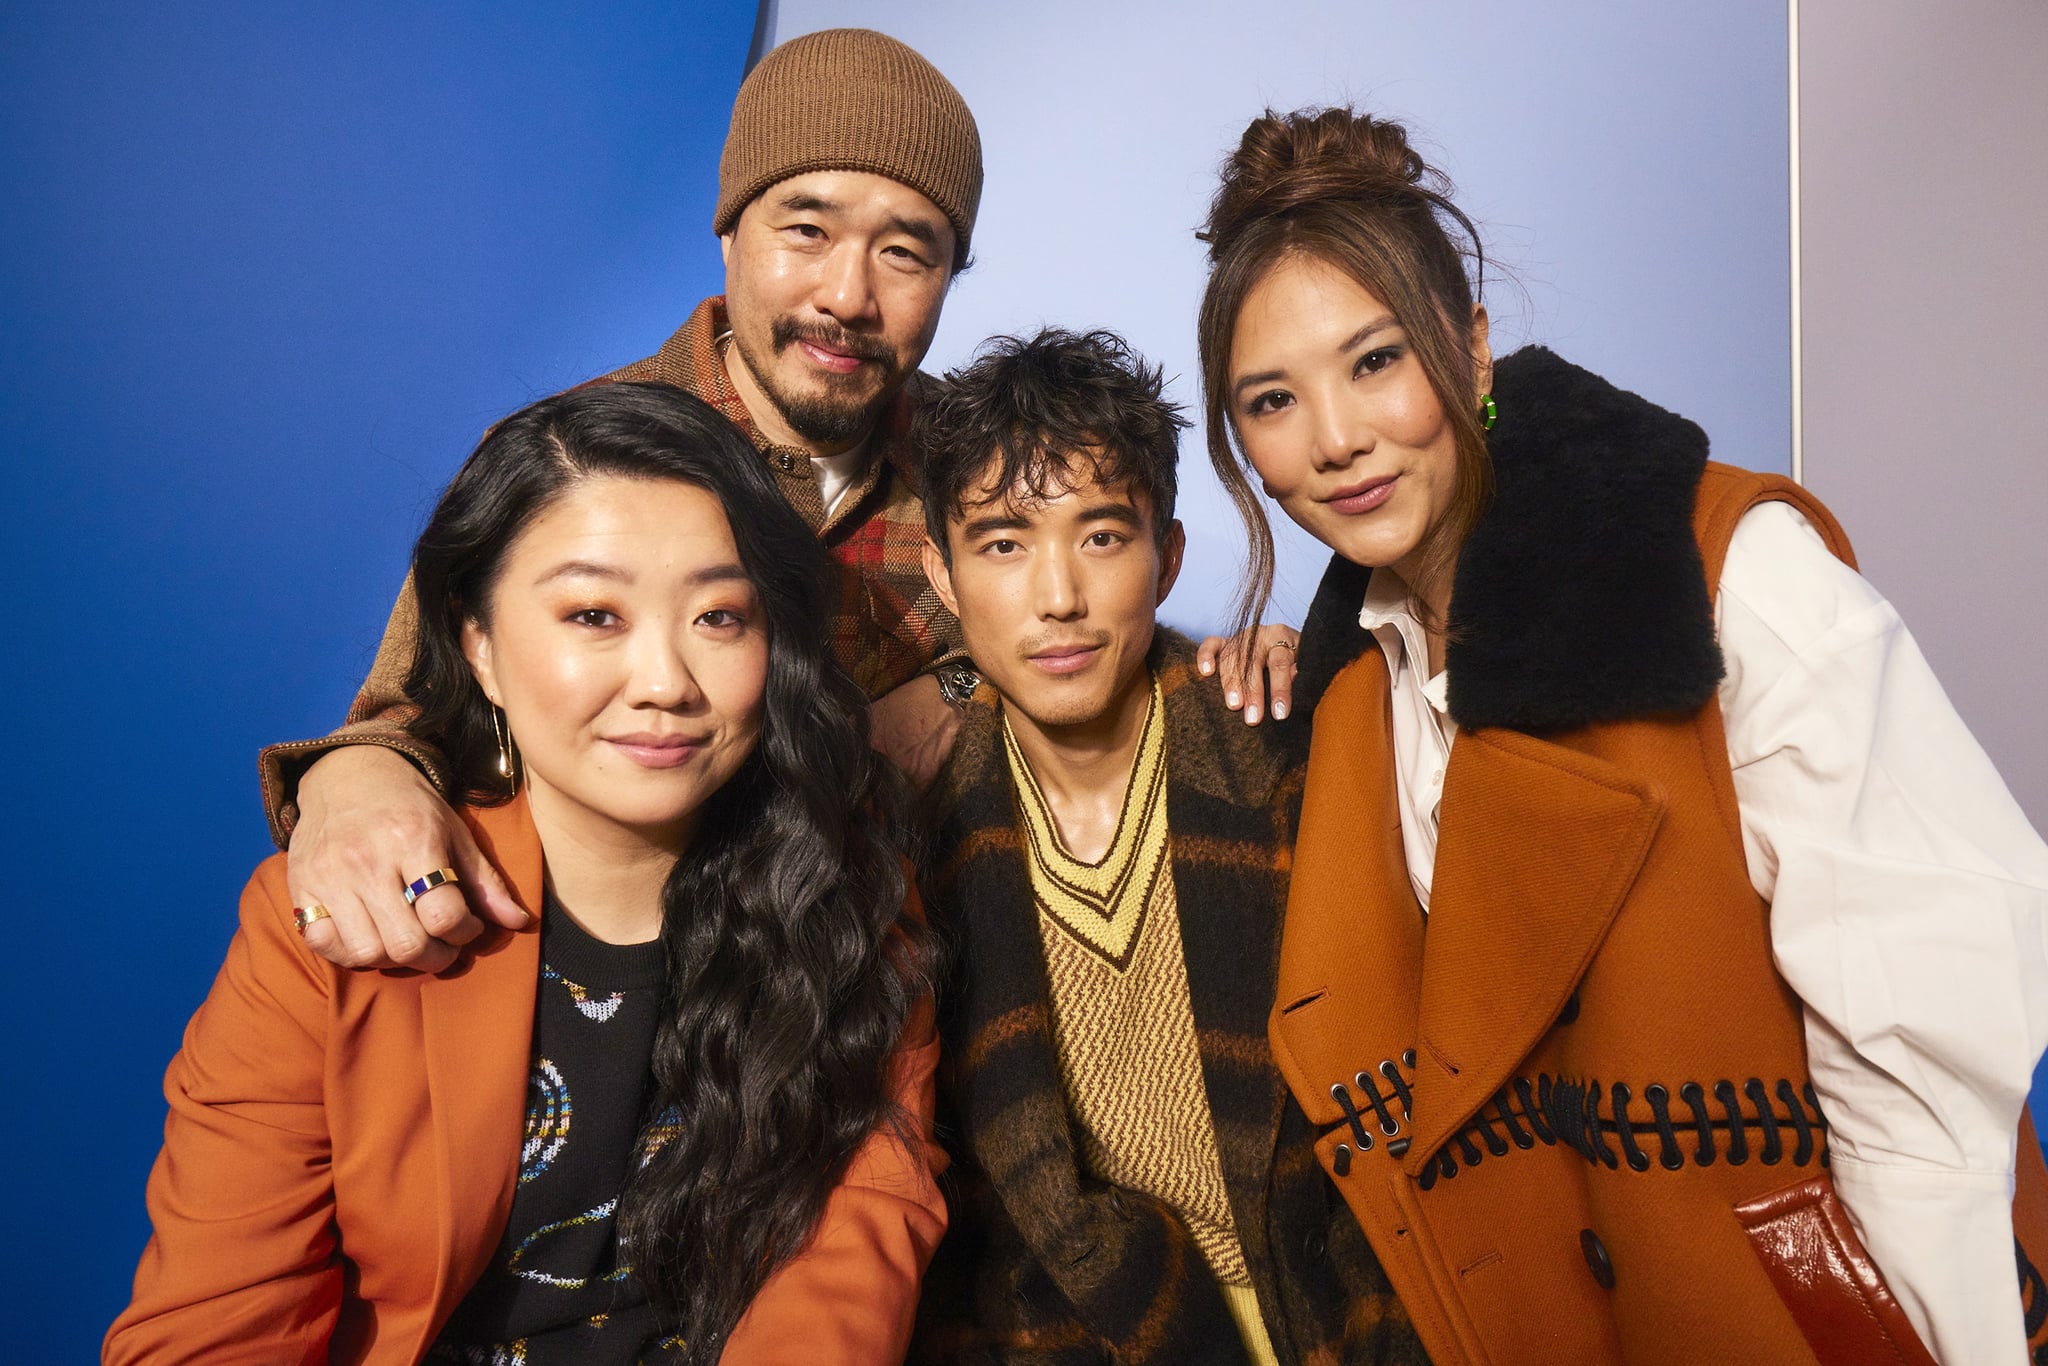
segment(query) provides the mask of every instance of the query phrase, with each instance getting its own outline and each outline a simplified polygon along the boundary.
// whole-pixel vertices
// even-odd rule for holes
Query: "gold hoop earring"
[[[492,705],[492,719],[499,750],[497,769],[500,778],[508,783],[512,794],[516,795],[520,785],[519,769],[511,744],[508,730],[501,709]]]

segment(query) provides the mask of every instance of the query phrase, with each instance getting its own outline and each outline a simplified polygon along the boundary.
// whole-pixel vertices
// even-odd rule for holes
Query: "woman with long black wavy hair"
[[[155,1232],[137,1275],[135,1299],[108,1334],[107,1360],[886,1361],[901,1359],[922,1272],[946,1220],[932,1177],[930,945],[883,821],[888,806],[859,691],[825,653],[824,556],[741,437],[704,403],[663,385],[585,387],[522,409],[489,433],[443,496],[413,556],[420,645],[406,690],[419,709],[410,731],[443,752],[477,838],[538,924],[481,940],[448,976],[336,972],[294,934],[323,911],[289,904],[282,855],[256,870],[224,968],[168,1070],[166,1142],[148,1185]],[[451,875],[422,869],[413,896]]]

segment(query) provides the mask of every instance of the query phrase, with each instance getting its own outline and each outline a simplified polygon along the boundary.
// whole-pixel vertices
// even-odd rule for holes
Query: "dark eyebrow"
[[[1337,349],[1340,354],[1351,351],[1359,347],[1377,333],[1398,326],[1396,319],[1390,314],[1386,314],[1365,324],[1342,343]]]
[[[1079,515],[1081,521],[1113,521],[1135,528],[1143,525],[1143,519],[1133,504],[1123,501],[1097,503],[1083,510]]]
[[[594,578],[623,583],[630,583],[633,577],[615,566],[589,561],[568,561],[557,565],[535,580],[533,586],[540,587],[558,579],[574,577]]]
[[[751,582],[750,576],[739,563],[728,562],[723,564],[708,566],[692,572],[686,578],[685,582],[692,585],[728,582]]]
[[[1336,353],[1341,354],[1355,350],[1379,332],[1398,326],[1397,320],[1389,313],[1369,321],[1341,343],[1336,349]],[[1233,398],[1239,397],[1246,388],[1284,378],[1284,371],[1270,370],[1242,376],[1232,386]]]
[[[843,211],[844,205],[808,192],[794,191],[776,201],[784,211],[802,213],[837,214]],[[935,250],[938,244],[938,230],[934,224],[925,220],[892,215],[887,223],[890,230],[909,237],[926,247]]]
[[[1028,530],[1031,525],[1030,519],[1021,512],[1011,509],[971,519],[962,526],[962,537],[969,541],[998,532]],[[1143,526],[1143,518],[1132,504],[1124,501],[1110,501],[1089,506],[1078,513],[1078,520],[1083,522],[1112,521],[1134,528]]]
[[[534,581],[534,586],[539,587],[559,579],[573,577],[593,578],[624,584],[633,583],[634,576],[614,565],[579,560],[565,562],[556,566]],[[743,567],[735,562],[702,567],[686,576],[685,582],[691,585],[732,581],[748,581],[749,577]]]
[[[890,226],[894,231],[911,238],[929,249],[936,250],[938,243],[938,235],[936,227],[929,221],[898,216],[891,216]]]
[[[962,534],[965,539],[971,540],[1000,531],[1011,531],[1028,529],[1029,521],[1020,514],[1007,510],[1002,513],[992,514],[968,520],[962,528]]]
[[[844,207],[837,202],[807,192],[793,191],[777,201],[780,207],[788,211],[799,212],[836,213]]]

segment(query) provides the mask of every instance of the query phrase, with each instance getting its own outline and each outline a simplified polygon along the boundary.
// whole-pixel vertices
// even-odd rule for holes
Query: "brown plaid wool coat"
[[[984,686],[970,707],[951,761],[929,801],[938,816],[925,892],[933,923],[948,940],[953,965],[943,995],[942,1136],[954,1152],[951,1229],[926,1280],[913,1362],[1239,1366],[1247,1357],[1221,1294],[1187,1227],[1158,1200],[1090,1178],[1081,1171],[1054,1050],[1047,978],[994,694]],[[1248,728],[1222,705],[1219,685],[1194,673],[1192,644],[1163,630],[1151,653],[1166,705],[1170,847],[1198,1046],[1229,1199],[1264,1318],[1283,1366],[1427,1362],[1366,1243],[1315,1161],[1312,1133],[1276,1071],[1266,1036],[1302,773],[1281,727]]]
[[[729,329],[722,296],[704,299],[657,353],[590,382],[653,381],[675,384],[711,405],[736,425],[763,456],[783,492],[840,567],[838,602],[831,621],[831,653],[871,698],[879,697],[936,663],[961,657],[957,623],[926,580],[920,553],[926,530],[917,467],[909,442],[910,418],[935,382],[915,372],[879,421],[866,469],[828,517],[806,451],[770,443],[753,420],[726,372],[720,340]],[[412,661],[417,625],[412,585],[409,575],[389,618],[374,664],[341,729],[325,737],[270,746],[258,758],[265,802],[276,844],[285,848],[296,819],[295,793],[298,776],[324,752],[341,744],[378,744],[406,754],[444,792],[447,786],[440,755],[403,729],[413,713],[402,686]]]

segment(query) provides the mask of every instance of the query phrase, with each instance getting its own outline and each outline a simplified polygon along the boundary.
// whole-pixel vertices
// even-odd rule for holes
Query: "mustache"
[[[772,348],[779,354],[800,340],[845,354],[893,367],[897,359],[893,348],[880,339],[852,332],[839,325],[822,321],[807,321],[782,316],[771,323]]]
[[[1025,639],[1017,646],[1020,657],[1030,657],[1049,650],[1060,649],[1100,648],[1110,642],[1112,635],[1107,632],[1078,634],[1046,634]]]

